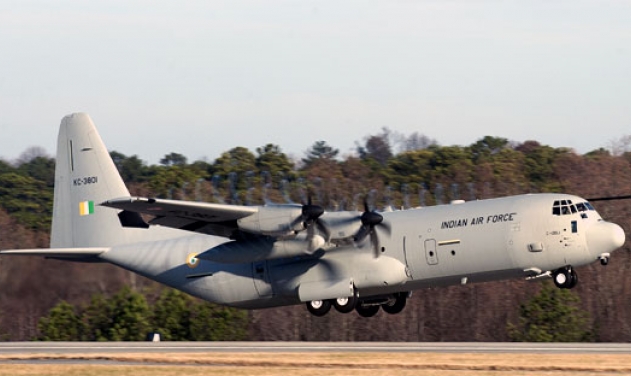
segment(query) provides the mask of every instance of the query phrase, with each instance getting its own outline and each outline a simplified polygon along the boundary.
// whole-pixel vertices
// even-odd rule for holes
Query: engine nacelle
[[[310,255],[325,244],[325,240],[320,235],[315,235],[309,241],[304,237],[293,239],[272,241],[274,240],[266,239],[243,241],[232,241],[218,246],[197,255],[197,259],[207,260],[220,263],[245,263],[259,261]]]
[[[302,215],[302,207],[291,205],[279,205],[277,206],[263,206],[259,208],[257,212],[247,217],[237,220],[237,224],[241,230],[254,234],[279,236],[288,235],[305,229],[304,224],[299,220]]]
[[[362,212],[350,211],[343,211],[341,212],[328,212],[322,216],[321,220],[330,231],[331,240],[339,240],[353,237],[359,230],[362,224],[360,218]]]

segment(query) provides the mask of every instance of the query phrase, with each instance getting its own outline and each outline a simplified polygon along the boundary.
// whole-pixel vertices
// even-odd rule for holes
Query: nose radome
[[[587,243],[590,253],[595,254],[609,253],[621,247],[625,241],[625,234],[622,228],[618,224],[607,222],[599,222],[588,228],[586,236]]]
[[[626,238],[625,233],[621,226],[612,223],[612,224],[615,228],[613,229],[614,233],[615,243],[614,242],[616,250],[617,249],[623,246],[626,240]]]

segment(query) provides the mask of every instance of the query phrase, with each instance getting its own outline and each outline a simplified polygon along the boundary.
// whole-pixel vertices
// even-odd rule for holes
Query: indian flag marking
[[[84,201],[79,203],[79,212],[81,216],[84,216],[89,215],[94,213],[94,202],[92,201]]]

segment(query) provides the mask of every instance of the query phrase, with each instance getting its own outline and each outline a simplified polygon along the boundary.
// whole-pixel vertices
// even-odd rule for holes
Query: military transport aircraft
[[[374,316],[380,309],[391,314],[401,312],[412,290],[434,286],[444,286],[514,278],[552,278],[558,288],[573,288],[578,280],[575,267],[598,261],[606,265],[612,252],[625,243],[625,234],[620,226],[603,220],[586,199],[566,194],[531,194],[468,202],[458,201],[445,205],[379,213],[366,207],[364,211],[327,212],[314,203],[255,206],[244,206],[137,197],[131,197],[88,114],[76,113],[62,119],[58,140],[55,179],[51,249],[1,250],[0,255],[32,255],[55,259],[88,262],[108,262],[208,301],[229,306],[252,309],[305,303],[311,313],[318,316],[326,315],[332,307],[343,313],[354,311],[365,317]]]

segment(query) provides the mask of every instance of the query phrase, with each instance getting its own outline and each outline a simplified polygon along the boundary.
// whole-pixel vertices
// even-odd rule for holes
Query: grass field
[[[188,354],[97,354],[83,355],[79,354],[65,355],[0,355],[0,362],[38,360],[39,364],[21,364],[5,363],[0,365],[0,375],[131,375],[135,376],[200,375],[226,375],[233,376],[250,375],[263,376],[286,375],[333,375],[337,376],[352,375],[413,375],[468,376],[491,375],[495,376],[540,375],[631,375],[631,355],[525,354],[475,354],[415,353],[210,353]],[[101,364],[109,361],[135,363],[131,365],[117,365]],[[78,361],[78,364],[63,364],[67,360]]]

